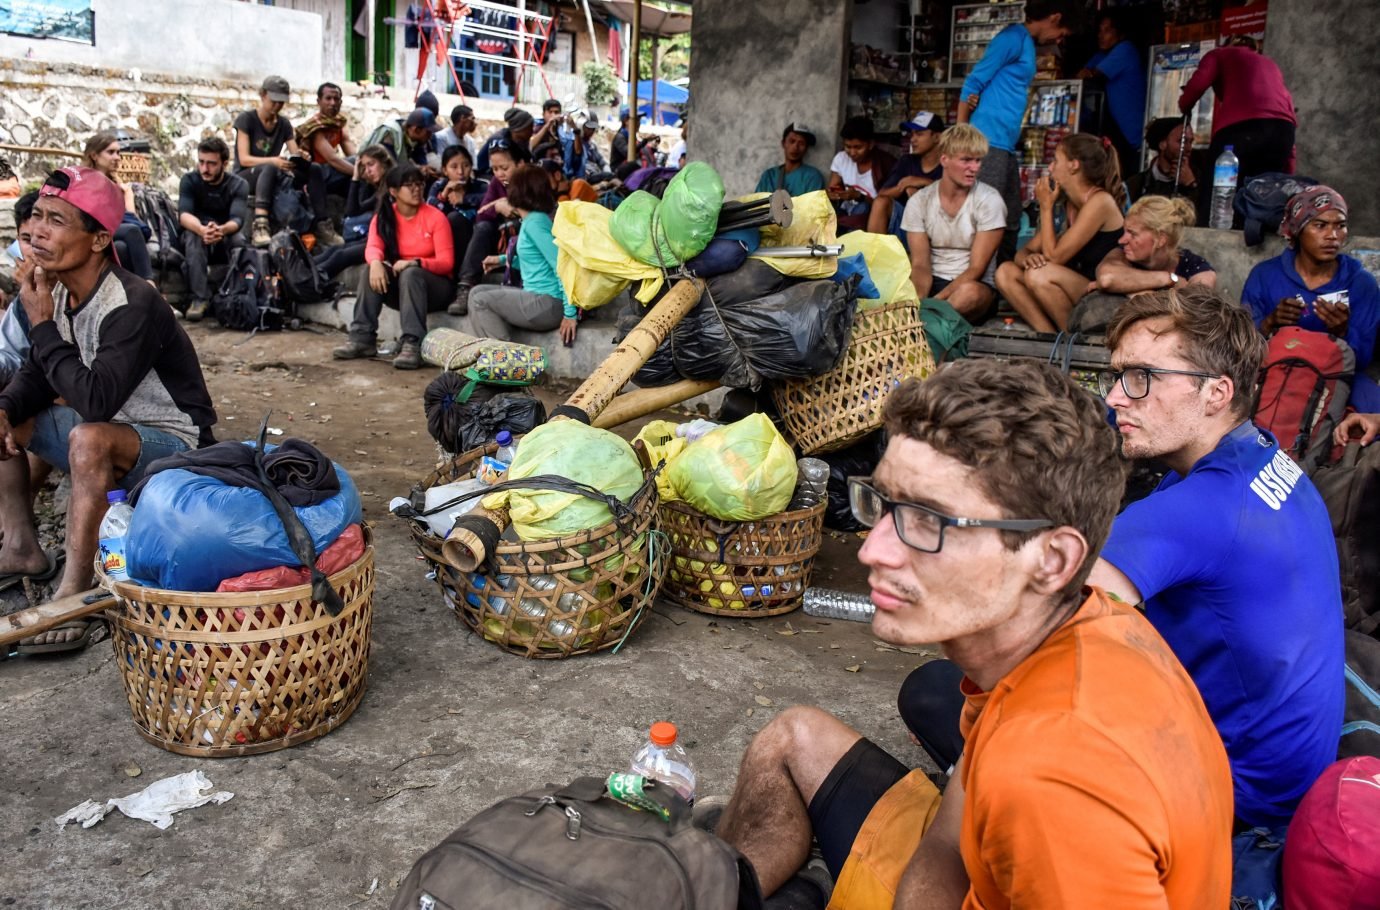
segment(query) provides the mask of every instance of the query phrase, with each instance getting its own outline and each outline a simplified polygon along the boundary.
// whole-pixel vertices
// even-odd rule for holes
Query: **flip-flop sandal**
[[[57,631],[65,629],[82,629],[82,634],[76,638],[66,641],[43,644],[31,644],[19,643],[15,650],[17,655],[32,655],[68,652],[83,650],[90,645],[103,640],[108,636],[109,628],[106,619],[98,618],[78,619],[59,624],[49,631]]]
[[[36,572],[29,573],[19,572],[0,575],[0,593],[22,584],[26,580],[33,582],[48,582],[56,578],[61,571],[65,562],[65,550],[47,551],[48,561],[47,567]]]

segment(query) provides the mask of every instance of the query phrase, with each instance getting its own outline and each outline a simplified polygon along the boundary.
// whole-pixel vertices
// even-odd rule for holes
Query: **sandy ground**
[[[218,411],[220,439],[248,438],[271,409],[270,424],[312,442],[353,472],[376,533],[378,571],[368,689],[354,717],[328,736],[294,748],[256,757],[214,760],[180,757],[149,744],[136,733],[108,642],[79,655],[0,662],[0,755],[5,783],[0,809],[0,907],[299,908],[385,907],[414,860],[467,818],[496,799],[545,783],[622,769],[654,720],[674,720],[699,769],[701,794],[729,793],[748,739],[787,705],[816,704],[832,711],[908,762],[921,765],[924,756],[907,738],[894,709],[899,683],[925,654],[881,645],[865,625],[816,620],[801,613],[765,620],[716,619],[661,603],[620,651],[559,661],[528,661],[474,636],[444,607],[401,523],[385,512],[385,503],[430,471],[438,453],[425,428],[420,396],[435,372],[398,373],[385,363],[332,363],[328,351],[342,336],[308,331],[246,337],[201,324],[191,328]],[[163,777],[198,769],[235,798],[182,813],[166,832],[114,813],[92,829],[58,828],[53,819],[82,800],[126,796]],[[863,591],[854,537],[827,539],[815,583]],[[559,401],[562,390],[543,390],[548,401]]]

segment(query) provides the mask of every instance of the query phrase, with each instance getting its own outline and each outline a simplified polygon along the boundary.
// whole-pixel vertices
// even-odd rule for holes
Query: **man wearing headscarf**
[[[1362,374],[1372,360],[1380,314],[1380,290],[1375,279],[1356,258],[1341,253],[1348,237],[1347,202],[1334,188],[1316,184],[1296,194],[1287,203],[1280,230],[1289,246],[1278,256],[1254,266],[1242,291],[1242,300],[1262,332],[1268,336],[1283,326],[1293,325],[1343,338],[1354,351],[1357,377],[1352,390],[1352,404],[1366,411],[1380,410],[1380,387]]]

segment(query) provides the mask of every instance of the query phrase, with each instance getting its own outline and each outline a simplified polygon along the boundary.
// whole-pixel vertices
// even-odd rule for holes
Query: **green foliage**
[[[586,103],[593,106],[611,104],[617,101],[616,79],[612,67],[605,63],[596,61],[588,61],[581,67],[581,74],[586,84],[585,99]]]
[[[652,70],[653,62],[653,40],[659,42],[660,54],[658,78],[668,81],[689,76],[689,71],[691,40],[691,35],[687,33],[666,38],[657,39],[647,38],[642,39],[639,63],[639,79],[645,80],[653,78]]]

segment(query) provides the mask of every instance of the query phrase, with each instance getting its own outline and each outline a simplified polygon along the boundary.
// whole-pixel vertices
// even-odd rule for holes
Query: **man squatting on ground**
[[[767,894],[799,885],[813,835],[836,882],[831,907],[924,907],[1224,907],[1230,888],[1231,779],[1225,751],[1193,683],[1149,622],[1132,608],[1085,584],[1118,506],[1125,471],[1102,403],[1046,364],[962,360],[925,381],[903,384],[886,402],[889,445],[874,477],[849,480],[854,514],[873,528],[860,553],[877,608],[872,629],[896,645],[937,642],[962,673],[962,753],[942,798],[923,772],[911,770],[834,717],[816,708],[796,707],[783,712],[752,740],[717,831],[750,859]]]
[[[211,442],[215,414],[194,347],[170,308],[155,289],[115,263],[111,253],[112,233],[124,214],[123,196],[113,183],[93,169],[70,167],[55,171],[44,185],[30,222],[30,255],[19,265],[20,301],[31,324],[29,358],[0,395],[0,519],[6,538],[0,554],[0,573],[37,574],[49,565],[35,532],[25,449],[70,476],[72,487],[66,523],[66,567],[55,597],[71,596],[91,586],[99,522],[107,509],[106,493],[117,487],[132,488],[153,460]],[[67,644],[87,636],[88,620],[77,620],[23,642],[20,649]]]

